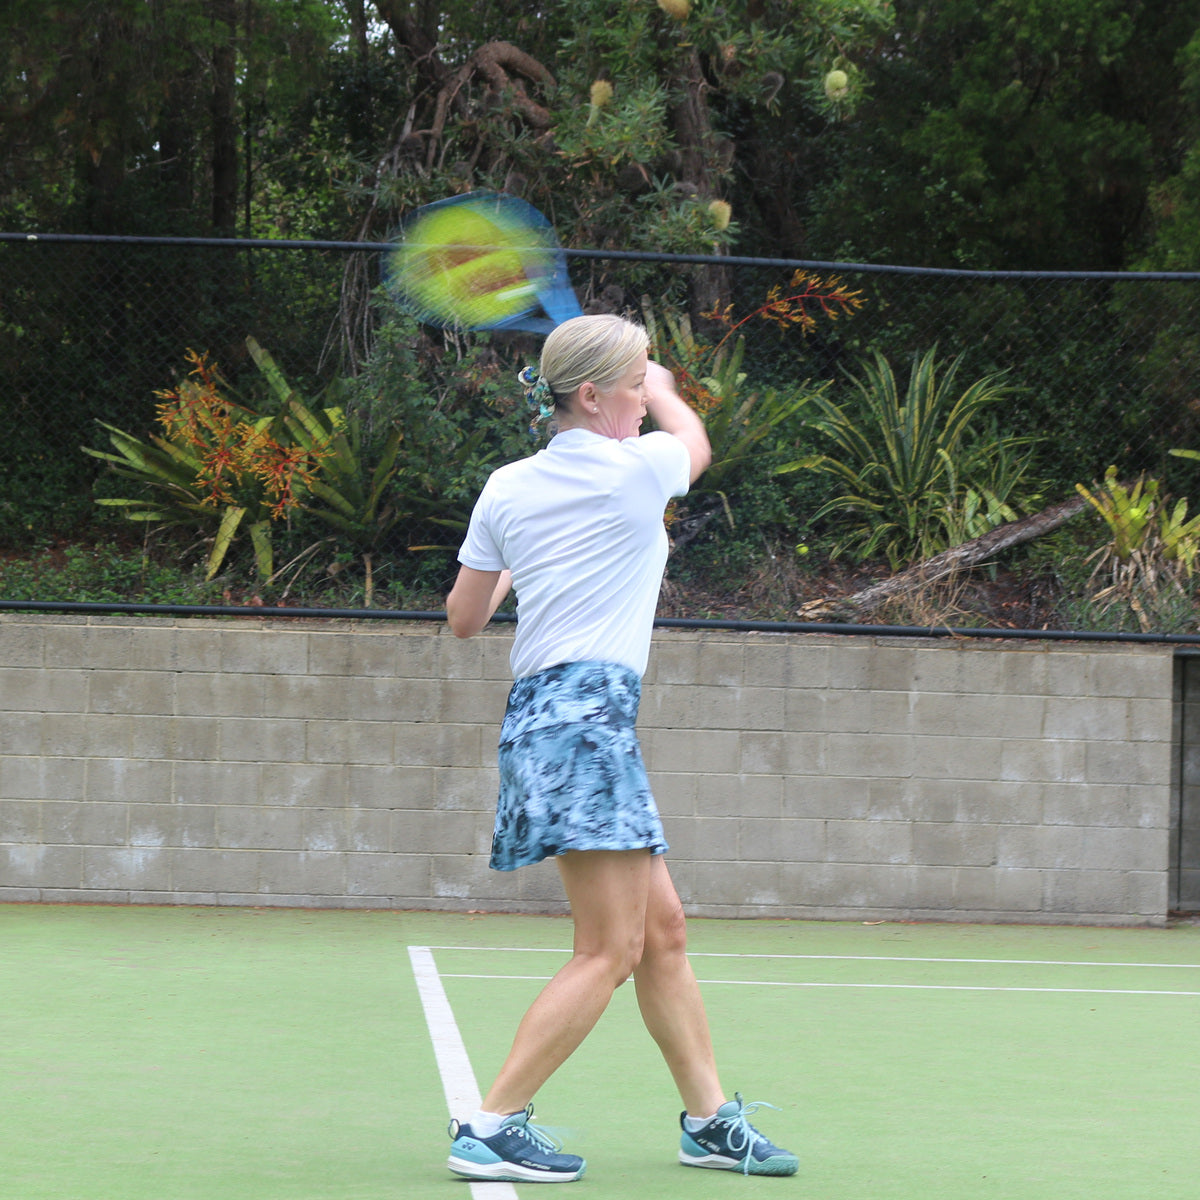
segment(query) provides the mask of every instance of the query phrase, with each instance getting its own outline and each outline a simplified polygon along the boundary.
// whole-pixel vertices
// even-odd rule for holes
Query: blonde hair
[[[642,327],[617,315],[599,314],[572,318],[559,325],[547,338],[541,354],[539,372],[560,405],[585,382],[590,381],[600,388],[608,388],[620,378],[639,355],[648,350],[650,338]]]

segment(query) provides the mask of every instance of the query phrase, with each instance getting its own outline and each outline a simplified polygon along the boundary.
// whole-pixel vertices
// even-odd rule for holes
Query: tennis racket
[[[480,191],[452,197],[416,209],[403,224],[394,245],[385,252],[384,280],[394,300],[424,323],[456,329],[505,329],[547,333],[563,321],[582,313],[570,283],[566,260],[549,221],[534,207],[514,196]]]

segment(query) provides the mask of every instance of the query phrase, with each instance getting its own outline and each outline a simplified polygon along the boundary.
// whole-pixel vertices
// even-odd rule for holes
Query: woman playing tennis
[[[719,1083],[705,1011],[688,958],[683,910],[662,856],[667,848],[634,729],[667,551],[663,512],[670,497],[683,495],[711,461],[704,424],[676,392],[670,372],[649,360],[646,331],[617,316],[582,316],[559,325],[545,342],[538,373],[522,373],[531,401],[559,430],[542,452],[500,468],[488,479],[472,515],[446,611],[452,632],[464,638],[482,631],[511,587],[517,592],[518,617],[511,659],[514,680],[500,734],[500,788],[490,866],[507,871],[555,856],[574,921],[573,956],[540,993],[520,1023],[510,1052],[478,1111],[465,1122],[451,1121],[450,1170],[471,1179],[548,1182],[578,1180],[586,1167],[531,1123],[533,1095],[589,1034],[619,985],[632,975],[641,1014],[667,1063],[685,1106],[679,1161],[689,1165],[771,1175],[795,1174],[798,1158],[767,1141],[745,1118],[758,1106],[727,1099]],[[659,430],[638,436],[648,412]]]

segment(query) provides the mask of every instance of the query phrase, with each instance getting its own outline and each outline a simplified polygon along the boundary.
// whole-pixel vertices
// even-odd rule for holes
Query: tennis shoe
[[[721,1105],[712,1119],[698,1131],[690,1132],[683,1126],[679,1159],[683,1165],[735,1171],[745,1174],[784,1176],[796,1174],[799,1164],[797,1156],[774,1145],[748,1122],[747,1115],[761,1107],[776,1108],[762,1102],[744,1103],[740,1093],[735,1093],[735,1099]],[[685,1111],[681,1116],[681,1127],[687,1115]]]
[[[530,1104],[525,1110],[508,1116],[497,1133],[487,1138],[476,1137],[470,1126],[451,1120],[448,1132],[453,1142],[447,1165],[457,1175],[476,1180],[545,1183],[573,1181],[583,1177],[586,1165],[581,1157],[561,1153],[561,1146],[544,1131],[531,1123],[534,1108]]]

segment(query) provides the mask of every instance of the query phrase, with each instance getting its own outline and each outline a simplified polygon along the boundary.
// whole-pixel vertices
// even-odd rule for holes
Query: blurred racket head
[[[396,242],[385,254],[385,282],[395,300],[424,323],[467,330],[502,328],[544,332],[581,311],[569,282],[564,256],[547,219],[536,209],[516,197],[487,191],[453,197],[419,208],[404,222]],[[536,316],[539,306],[547,315]]]

